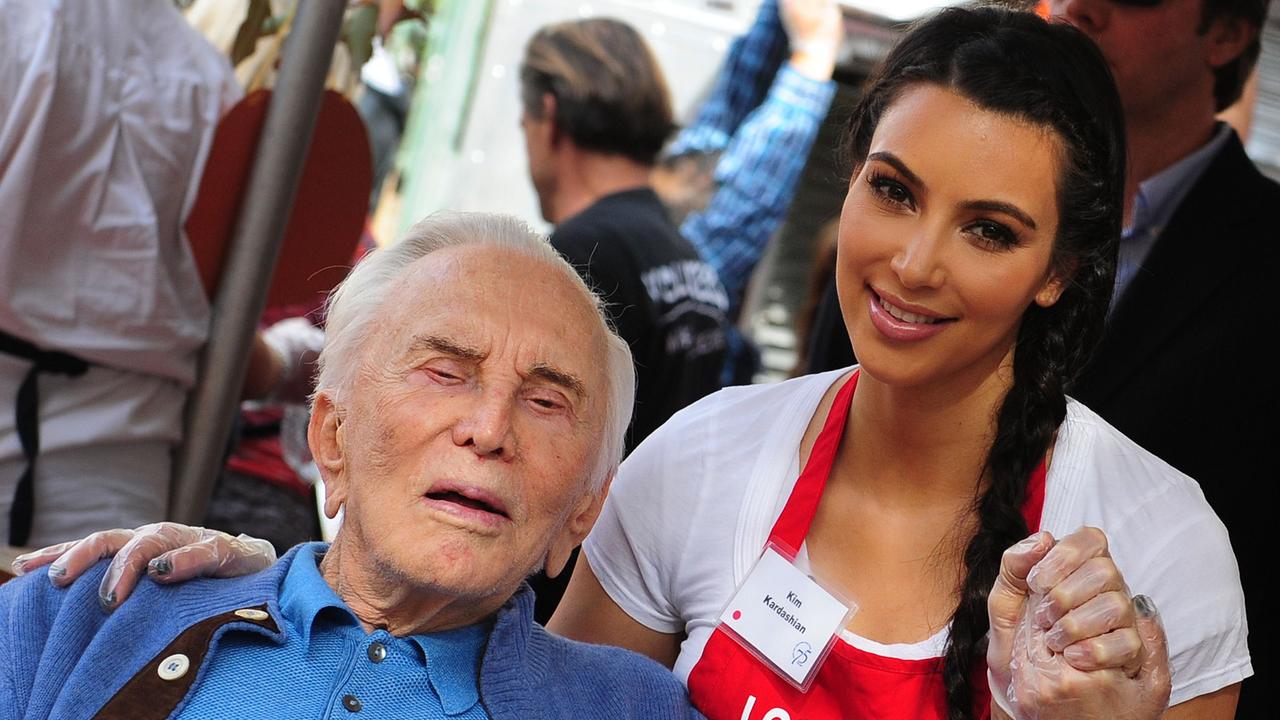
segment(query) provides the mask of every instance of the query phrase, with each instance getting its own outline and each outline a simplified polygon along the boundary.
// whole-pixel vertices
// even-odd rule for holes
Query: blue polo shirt
[[[367,634],[351,611],[323,579],[317,567],[322,544],[301,548],[281,585],[279,599],[285,637],[283,644],[255,632],[227,631],[204,664],[204,676],[177,717],[188,720],[236,717],[343,718],[370,720],[385,718],[435,718],[455,720],[489,720],[478,695],[478,671],[490,624],[483,623],[445,632],[396,638],[382,629]]]

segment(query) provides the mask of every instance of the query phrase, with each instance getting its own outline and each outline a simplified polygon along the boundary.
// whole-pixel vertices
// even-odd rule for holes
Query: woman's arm
[[[1199,696],[1170,708],[1163,715],[1164,720],[1232,720],[1235,716],[1240,690],[1240,682],[1207,694]]]
[[[607,594],[592,569],[586,553],[580,553],[564,596],[547,626],[550,631],[567,638],[585,642],[623,647],[647,656],[669,668],[673,667],[682,640],[681,636],[652,630],[631,617]]]

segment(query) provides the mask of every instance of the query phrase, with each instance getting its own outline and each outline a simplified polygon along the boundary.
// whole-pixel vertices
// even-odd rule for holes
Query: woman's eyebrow
[[[961,204],[965,209],[992,212],[999,212],[1013,217],[1031,230],[1035,230],[1037,225],[1030,215],[1011,203],[995,200],[971,200]],[[883,162],[889,165],[902,175],[910,183],[923,191],[928,187],[899,157],[888,151],[878,151],[869,155],[867,159]]]
[[[891,166],[901,174],[913,185],[922,190],[927,189],[925,183],[912,171],[908,167],[905,162],[891,152],[885,151],[877,151],[869,155],[867,159],[883,162]]]
[[[1002,213],[1013,217],[1031,230],[1035,230],[1037,226],[1034,220],[1026,213],[1013,204],[1001,201],[991,200],[971,200],[963,203],[962,207],[966,209]]]

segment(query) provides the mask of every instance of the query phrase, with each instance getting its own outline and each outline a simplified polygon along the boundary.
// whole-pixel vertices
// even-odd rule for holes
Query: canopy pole
[[[169,506],[169,518],[188,524],[202,524],[221,468],[230,432],[239,404],[240,391],[249,361],[249,352],[264,306],[312,138],[323,92],[346,6],[345,0],[298,0],[292,28],[284,43],[281,63],[212,311],[209,338],[200,355],[198,379],[187,400],[184,438],[175,463]]]

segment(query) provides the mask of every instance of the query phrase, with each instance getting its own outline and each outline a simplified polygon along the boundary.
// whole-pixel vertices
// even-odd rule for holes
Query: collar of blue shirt
[[[441,701],[443,709],[451,715],[460,713],[478,703],[478,681],[479,665],[491,623],[484,622],[444,632],[414,635],[397,639],[411,643],[420,649],[429,680]],[[302,642],[309,645],[317,620],[324,628],[352,634],[362,639],[367,635],[356,616],[321,576],[318,565],[327,546],[323,543],[312,543],[300,549],[280,588],[279,601],[281,614],[291,628],[299,632]],[[321,618],[317,617],[327,609],[333,609]]]
[[[1231,127],[1225,123],[1218,123],[1215,133],[1207,143],[1163,170],[1141,182],[1135,204],[1133,221],[1125,234],[1134,235],[1147,230],[1157,235],[1162,230],[1188,191],[1225,144],[1233,132]]]

